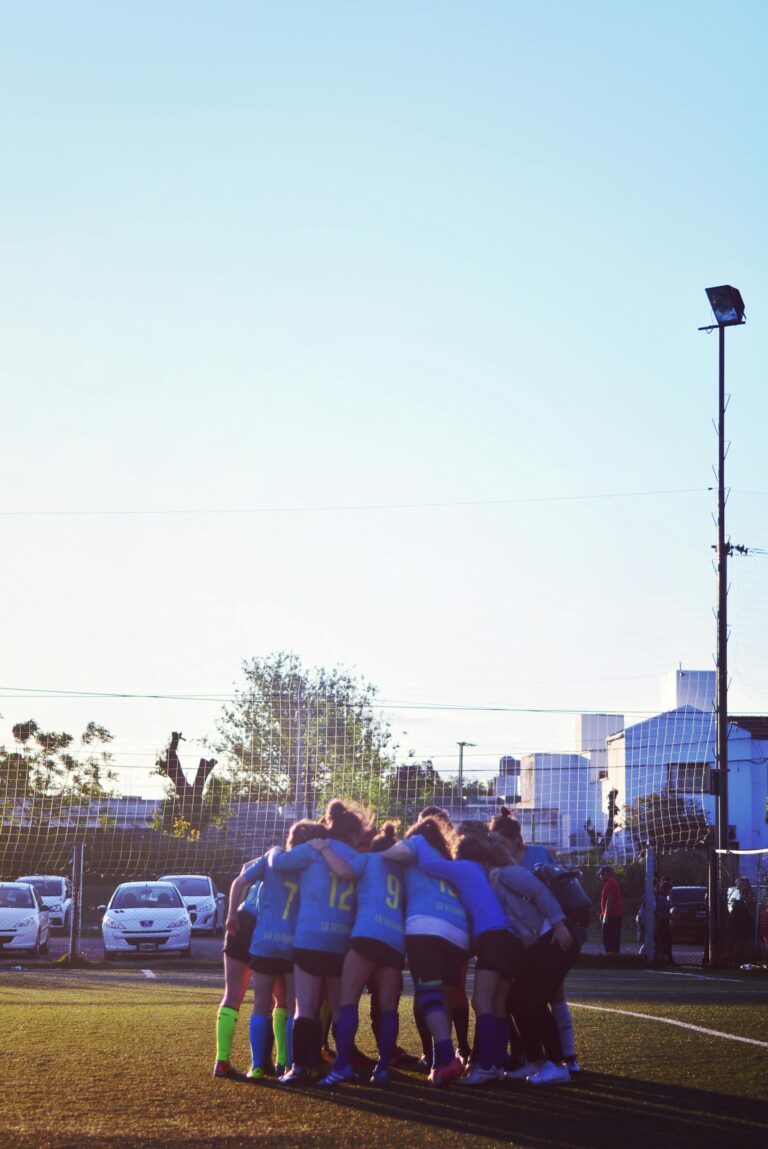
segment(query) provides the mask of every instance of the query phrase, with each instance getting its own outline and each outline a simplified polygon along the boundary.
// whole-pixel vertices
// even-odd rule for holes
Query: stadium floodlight
[[[709,301],[719,327],[743,324],[745,320],[745,306],[740,292],[735,288],[729,285],[722,285],[705,289]]]
[[[725,462],[726,450],[725,427],[725,328],[745,323],[745,306],[740,292],[730,284],[705,289],[716,320],[716,325],[701,329],[709,331],[718,328],[719,342],[718,401],[718,455],[717,576],[718,598],[717,616],[716,773],[717,848],[721,856],[728,852],[729,838],[728,763],[728,682],[727,649],[728,636],[727,605],[728,582],[727,561],[733,548],[727,538],[725,524]],[[708,945],[708,963],[714,965],[723,931],[722,899],[716,895],[719,884],[714,864],[714,855],[711,855]]]

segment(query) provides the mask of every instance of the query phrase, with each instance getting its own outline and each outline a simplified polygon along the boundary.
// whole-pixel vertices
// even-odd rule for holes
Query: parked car
[[[101,926],[105,960],[114,960],[121,954],[160,953],[177,951],[183,958],[190,955],[191,921],[178,889],[169,881],[125,882],[117,887],[106,907]]]
[[[72,909],[72,898],[71,883],[68,878],[52,875],[33,875],[19,877],[17,881],[34,886],[40,896],[44,906],[50,912],[50,923],[51,929],[60,929],[65,933],[69,932]]]
[[[206,932],[216,936],[223,931],[226,915],[226,899],[224,894],[218,891],[213,881],[209,876],[192,874],[162,875],[160,881],[173,883],[179,891],[190,916],[193,931]]]
[[[39,955],[47,952],[50,928],[50,914],[44,907],[37,891],[32,885],[18,881],[0,883],[0,953],[24,950]]]
[[[671,934],[673,942],[705,943],[707,934],[708,906],[706,886],[674,886],[669,893]]]

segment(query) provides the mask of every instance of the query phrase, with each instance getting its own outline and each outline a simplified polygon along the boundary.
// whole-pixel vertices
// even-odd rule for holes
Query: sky
[[[24,718],[76,733],[91,719],[109,726],[126,792],[157,794],[147,771],[172,729],[184,729],[195,762],[240,677],[241,660],[294,649],[307,666],[346,666],[375,684],[398,745],[452,773],[464,739],[467,771],[488,777],[501,754],[573,749],[574,715],[583,710],[640,715],[659,708],[659,678],[677,666],[710,669],[715,648],[714,539],[718,337],[697,331],[711,320],[704,287],[732,282],[746,299],[748,325],[727,333],[729,535],[752,552],[732,560],[731,708],[768,713],[766,578],[768,571],[766,286],[765,3],[750,0],[727,12],[707,0],[632,5],[597,2],[255,2],[70,3],[0,4],[0,382],[4,409],[0,480],[4,640],[0,645],[0,738]]]

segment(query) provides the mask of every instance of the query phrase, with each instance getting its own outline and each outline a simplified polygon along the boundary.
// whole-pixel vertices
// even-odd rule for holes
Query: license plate
[[[144,943],[139,943],[138,950],[142,952],[155,952],[157,949],[157,943],[146,942]]]

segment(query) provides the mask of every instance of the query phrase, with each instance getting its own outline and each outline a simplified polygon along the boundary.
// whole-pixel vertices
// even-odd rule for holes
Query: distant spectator
[[[754,892],[749,878],[741,876],[736,879],[735,885],[729,888],[727,898],[730,933],[735,957],[738,962],[747,961],[752,957],[755,940],[755,920],[754,915],[755,901]]]
[[[674,960],[672,949],[671,910],[670,894],[673,888],[671,880],[664,876],[659,882],[656,897],[655,921],[656,931],[656,955],[659,962],[664,965],[673,966],[677,964]]]
[[[603,882],[600,911],[604,950],[606,954],[620,954],[622,924],[623,920],[623,906],[620,886],[614,875],[612,867],[608,865],[600,866],[598,875]]]

